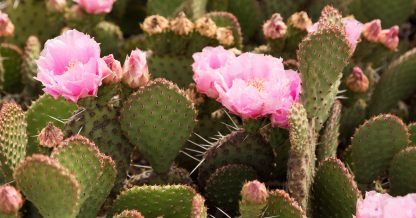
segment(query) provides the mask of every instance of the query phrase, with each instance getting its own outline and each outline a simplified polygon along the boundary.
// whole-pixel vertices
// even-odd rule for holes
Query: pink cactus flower
[[[263,24],[263,33],[266,38],[275,39],[282,38],[286,35],[287,29],[287,27],[283,20],[283,19],[280,14],[276,13],[272,15],[272,17]]]
[[[245,119],[255,119],[262,116],[272,115],[272,125],[282,127],[287,127],[287,112],[293,103],[299,101],[300,87],[300,77],[295,71],[289,70],[285,70],[281,59],[275,58],[271,56],[267,56],[260,54],[248,53],[244,53],[228,64],[223,73],[223,83],[214,83],[219,95],[218,100],[231,112]]]
[[[132,88],[137,88],[146,85],[150,78],[150,74],[149,74],[146,56],[146,53],[138,49],[136,49],[131,52],[130,57],[128,54],[126,57],[123,68],[124,70],[123,82]]]
[[[6,218],[8,213],[9,214],[16,214],[18,211],[22,206],[24,202],[24,200],[22,196],[18,190],[17,190],[12,186],[7,185],[4,185],[0,186],[0,214],[6,214]]]
[[[87,13],[92,14],[100,14],[107,13],[111,12],[115,0],[73,0],[82,7]]]
[[[212,98],[218,98],[218,92],[214,86],[215,83],[221,83],[222,79],[222,74],[224,69],[226,65],[235,59],[235,55],[230,51],[225,50],[221,45],[217,47],[206,47],[200,52],[193,54],[194,63],[192,64],[193,72],[193,80],[195,81],[198,92],[203,93]]]
[[[399,32],[399,28],[397,25],[392,27],[391,28],[386,30],[382,30],[380,34],[379,35],[379,42],[380,42],[386,47],[391,50],[396,50],[398,46],[399,42],[399,38],[398,36]]]
[[[96,96],[97,91],[102,81],[102,75],[98,70],[98,61],[100,57],[100,48],[98,43],[89,36],[76,30],[68,30],[61,35],[53,39],[48,40],[45,44],[44,48],[37,62],[38,72],[35,78],[43,84],[45,92],[56,98],[62,96],[68,100],[73,102],[77,102],[81,98],[89,96]]]
[[[382,29],[381,24],[381,20],[377,19],[370,22],[364,24],[363,29],[363,35],[368,41],[373,42],[378,42],[379,38],[379,34],[381,33]]]
[[[349,17],[345,17],[347,18],[343,18],[343,23],[345,28],[346,36],[347,34],[347,39],[350,45],[352,51],[354,51],[358,42],[359,42],[361,33],[363,29],[363,24],[353,18]],[[319,23],[318,22],[307,28],[308,32],[313,32],[317,31],[319,27]]]
[[[12,36],[14,32],[14,28],[15,28],[13,24],[6,13],[2,13],[0,10],[0,37],[5,36]]]
[[[114,59],[113,55],[111,54],[99,59],[98,65],[98,69],[101,73],[103,77],[103,83],[106,84],[112,84],[120,82],[123,76],[123,70],[119,61]]]
[[[356,218],[388,218],[392,217],[397,218],[416,218],[416,193],[411,194],[401,197],[393,197],[387,194],[378,193],[374,191],[366,192],[365,199],[357,201],[357,205]]]

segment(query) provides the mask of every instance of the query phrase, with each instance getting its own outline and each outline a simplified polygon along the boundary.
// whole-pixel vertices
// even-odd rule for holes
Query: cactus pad
[[[302,209],[294,199],[289,196],[289,194],[282,190],[278,190],[271,191],[269,194],[268,202],[264,214],[265,217],[272,217],[276,216],[284,218],[306,218],[305,212]]]
[[[412,123],[408,125],[408,130],[410,135],[409,140],[410,138],[410,145],[412,145],[412,146],[416,145],[416,123]]]
[[[2,83],[1,85],[4,91],[11,93],[16,93],[20,92],[23,88],[21,71],[21,67],[23,59],[22,58],[23,52],[18,46],[11,44],[5,43],[0,44],[0,52],[2,69],[0,69],[0,73],[1,77],[0,80]]]
[[[390,184],[390,193],[393,195],[405,195],[409,193],[416,193],[416,168],[413,166],[416,166],[416,147],[409,147],[396,154],[391,163],[389,172]]]
[[[67,218],[71,218],[75,217],[79,210],[80,190],[80,186],[75,177],[70,171],[63,167],[55,160],[43,155],[35,154],[30,157],[26,158],[17,168],[14,174],[14,177],[18,187],[23,193],[27,199],[33,203],[43,217],[52,218],[58,217]]]
[[[149,70],[153,77],[157,78],[162,77],[175,83],[180,87],[183,88],[187,87],[193,81],[192,76],[193,74],[191,66],[193,60],[184,56],[157,55],[154,55],[149,58]]]
[[[336,157],[336,153],[338,145],[339,130],[340,124],[341,112],[341,108],[342,106],[340,101],[335,101],[333,105],[329,116],[320,139],[320,143],[317,149],[317,157],[319,161],[323,160],[329,157]]]
[[[365,16],[367,19],[362,21],[370,21],[374,19],[381,19],[381,23],[382,23],[384,27],[389,27],[395,25],[399,25],[406,21],[413,12],[414,5],[414,1],[410,0],[398,0],[392,1],[386,0],[382,1],[376,0],[358,0],[361,4],[361,11],[364,12]]]
[[[136,210],[125,210],[120,213],[112,217],[115,218],[144,218],[141,213]]]
[[[160,79],[156,79],[130,96],[123,107],[120,120],[122,129],[131,143],[135,145],[143,155],[150,163],[155,172],[159,173],[163,173],[168,171],[173,161],[176,157],[190,135],[195,125],[196,112],[192,103],[176,85],[166,80]]]

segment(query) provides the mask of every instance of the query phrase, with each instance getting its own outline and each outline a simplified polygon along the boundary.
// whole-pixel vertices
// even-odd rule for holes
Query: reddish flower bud
[[[271,18],[264,23],[263,27],[263,31],[264,35],[266,38],[275,39],[282,38],[286,35],[287,29],[287,27],[282,18],[280,14],[276,13],[274,14],[273,14]]]
[[[368,90],[369,86],[369,81],[367,77],[363,72],[358,66],[357,66],[353,68],[353,72],[348,76],[346,83],[347,87],[352,91],[358,93],[364,93]]]
[[[19,191],[18,191],[12,186],[6,185],[2,185],[4,186],[0,186],[0,212],[8,214],[13,214],[17,213],[20,208],[23,204],[23,198]]]

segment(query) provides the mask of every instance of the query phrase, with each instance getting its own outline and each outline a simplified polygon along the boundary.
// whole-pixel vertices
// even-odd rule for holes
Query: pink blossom
[[[17,213],[20,208],[24,204],[24,200],[22,196],[18,190],[17,190],[12,186],[7,185],[3,185],[1,186],[0,187],[0,214],[6,214],[5,217],[8,217],[7,214],[13,214]]]
[[[287,127],[287,112],[292,104],[299,100],[300,88],[300,77],[295,71],[289,70],[285,70],[281,59],[275,58],[271,56],[267,56],[260,54],[248,53],[244,53],[228,64],[226,66],[223,72],[223,79],[222,83],[215,83],[215,87],[219,94],[218,101],[222,103],[232,113],[242,117],[244,119],[255,119],[262,116],[272,115],[272,123],[274,126]]]
[[[379,19],[377,19],[370,22],[364,24],[363,29],[363,35],[368,41],[373,42],[378,42],[379,36],[380,33],[382,29],[381,24],[381,20]]]
[[[398,46],[399,42],[399,38],[398,35],[399,31],[399,27],[398,26],[394,26],[389,29],[385,30],[382,30],[380,34],[379,35],[379,40],[383,45],[391,50],[396,50]]]
[[[98,14],[107,13],[111,12],[115,0],[73,0],[78,4],[87,12],[91,14]]]
[[[0,36],[12,36],[14,32],[14,28],[15,28],[13,24],[9,18],[9,17],[6,13],[2,13],[0,10]]]
[[[348,17],[342,19],[345,30],[346,36],[352,50],[353,51],[354,51],[358,42],[359,42],[361,33],[363,29],[363,24],[353,18]],[[313,32],[317,31],[319,27],[319,23],[318,22],[307,28],[308,32]]]
[[[266,38],[275,39],[282,38],[286,35],[287,29],[287,27],[283,20],[283,19],[280,14],[276,13],[272,15],[272,17],[263,24],[263,33]]]
[[[35,78],[43,84],[45,92],[55,97],[62,96],[71,101],[76,102],[81,98],[89,96],[96,96],[97,90],[101,83],[102,79],[102,75],[98,70],[97,64],[100,53],[100,48],[98,43],[89,36],[76,30],[68,30],[61,35],[53,39],[48,40],[45,44],[44,48],[37,62],[38,72]]]
[[[222,72],[227,64],[235,59],[235,55],[230,51],[225,50],[221,45],[217,47],[207,47],[202,50],[202,52],[195,53],[193,56],[194,62],[192,66],[194,74],[193,75],[193,80],[195,81],[198,92],[203,93],[212,98],[218,98],[218,92],[214,86],[214,83],[219,83],[222,79]]]
[[[123,82],[132,88],[138,88],[138,87],[146,85],[150,78],[146,57],[146,53],[138,49],[136,49],[131,52],[130,57],[128,54],[126,57],[123,68],[124,70]]]
[[[103,83],[108,84],[112,84],[120,82],[123,76],[123,70],[119,61],[114,59],[113,55],[111,54],[99,59],[98,65],[98,69],[101,73],[103,77]]]
[[[357,201],[357,205],[356,218],[387,218],[391,217],[398,218],[416,218],[416,194],[409,194],[405,196],[401,197],[393,197],[387,194],[378,193],[374,191],[371,191],[366,193],[365,199]]]

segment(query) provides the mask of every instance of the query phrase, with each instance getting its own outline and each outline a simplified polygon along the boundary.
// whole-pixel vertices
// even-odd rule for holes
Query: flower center
[[[64,73],[68,72],[70,70],[75,67],[75,65],[80,61],[75,60],[71,60],[65,68],[64,71]]]
[[[262,80],[253,79],[255,80],[250,80],[248,81],[248,85],[255,88],[259,91],[261,92],[263,91],[265,87],[264,86],[264,81]]]

